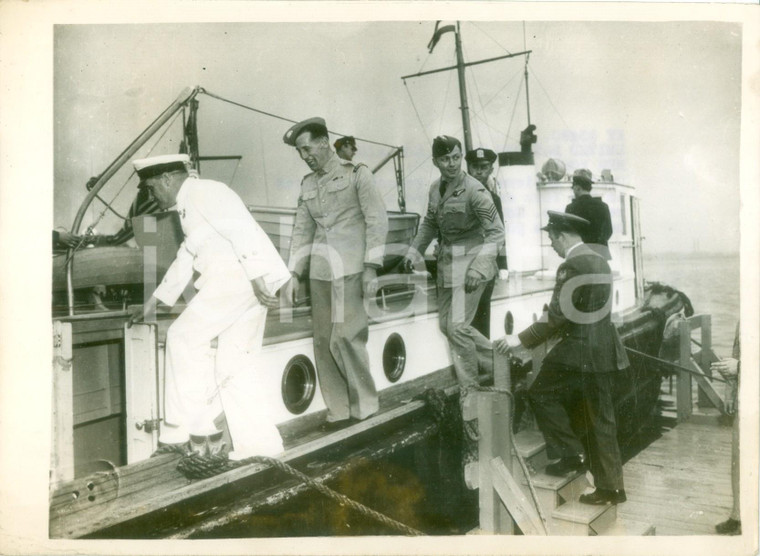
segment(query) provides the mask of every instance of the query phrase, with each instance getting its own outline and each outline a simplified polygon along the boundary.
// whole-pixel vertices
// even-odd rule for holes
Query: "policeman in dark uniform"
[[[497,159],[497,155],[492,149],[478,148],[467,152],[465,159],[467,163],[468,173],[486,187],[491,196],[502,223],[504,222],[503,210],[498,183],[493,176],[494,163]],[[482,296],[472,323],[473,327],[486,337],[490,337],[490,305],[496,277],[487,284]],[[506,280],[508,276],[505,244],[499,246],[496,262],[499,270],[498,277]]]
[[[352,136],[345,136],[338,139],[333,143],[338,157],[344,160],[351,161],[358,150],[356,144],[355,138]]]
[[[504,244],[504,229],[490,194],[485,187],[462,170],[462,153],[460,140],[447,136],[439,136],[434,139],[432,147],[433,162],[442,175],[430,186],[427,213],[403,263],[406,270],[411,270],[413,260],[419,261],[432,240],[438,238],[440,242],[437,258],[437,291],[440,328],[447,338],[457,378],[462,386],[476,385],[478,378],[478,350],[491,349],[490,341],[474,328],[471,323],[486,284],[497,274],[496,258],[499,245]]]
[[[609,206],[599,197],[592,197],[590,193],[593,182],[591,172],[587,169],[579,169],[574,172],[572,189],[575,197],[566,207],[565,212],[585,219],[590,223],[588,227],[582,234],[582,238],[585,243],[590,245],[608,260],[611,258],[608,247],[608,241],[612,234],[612,226]]]
[[[579,497],[581,502],[594,505],[615,504],[626,501],[612,398],[613,382],[628,363],[624,348],[610,317],[612,284],[611,270],[604,258],[581,241],[581,234],[588,228],[588,221],[570,214],[549,211],[549,224],[543,229],[548,232],[553,249],[566,260],[558,267],[553,295],[547,311],[541,319],[516,336],[508,336],[495,342],[495,348],[502,353],[521,344],[529,350],[550,339],[559,340],[545,357],[539,374],[528,393],[536,419],[548,445],[561,454],[560,460],[547,466],[546,474],[561,476],[572,471],[583,471],[588,463],[594,477],[596,489],[593,493]],[[581,442],[570,423],[583,423],[587,433],[589,450],[587,459]],[[579,414],[575,410],[574,400],[580,400]]]

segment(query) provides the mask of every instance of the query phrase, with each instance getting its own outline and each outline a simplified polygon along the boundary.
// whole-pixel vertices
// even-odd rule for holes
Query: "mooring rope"
[[[237,461],[232,461],[228,459],[226,454],[211,456],[188,455],[185,453],[184,457],[178,462],[177,469],[190,479],[197,479],[208,478],[216,475],[245,465],[256,464],[265,464],[298,479],[327,497],[362,514],[406,535],[415,536],[422,536],[424,533],[406,525],[368,507],[330,488],[298,470],[276,458],[264,456],[254,456]],[[163,453],[177,452],[175,448]]]

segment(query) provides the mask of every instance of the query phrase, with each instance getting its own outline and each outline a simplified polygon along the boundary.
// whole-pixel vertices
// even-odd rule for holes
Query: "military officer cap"
[[[549,220],[547,225],[542,228],[542,230],[549,231],[555,231],[560,232],[567,231],[581,234],[591,223],[587,220],[575,215],[562,212],[552,211],[548,211]]]
[[[355,138],[352,136],[346,136],[337,139],[334,143],[335,149],[339,149],[345,145],[350,145],[355,149],[357,148]]]
[[[587,190],[590,190],[593,182],[592,175],[591,171],[587,169],[577,169],[573,174],[572,180],[574,185],[578,185]]]
[[[287,130],[283,137],[283,142],[289,145],[295,146],[297,137],[304,131],[313,131],[322,134],[327,135],[327,129],[325,120],[320,117],[313,117],[297,123]]]
[[[171,154],[151,157],[143,159],[137,159],[133,161],[133,165],[140,180],[138,187],[143,187],[145,180],[165,173],[180,170],[187,170],[190,163],[189,155],[185,154]]]
[[[489,149],[479,148],[477,149],[471,150],[466,153],[465,159],[467,163],[486,162],[493,163],[497,158],[497,154],[493,151]]]
[[[461,144],[459,140],[453,137],[444,135],[440,135],[435,137],[432,144],[432,156],[435,158],[447,155],[457,147],[459,147],[461,152]]]

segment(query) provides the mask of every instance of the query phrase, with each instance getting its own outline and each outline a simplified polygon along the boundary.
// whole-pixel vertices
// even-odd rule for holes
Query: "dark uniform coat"
[[[610,319],[612,303],[612,278],[610,268],[606,261],[586,245],[581,244],[573,249],[568,257],[558,268],[554,292],[547,311],[541,319],[519,334],[519,339],[525,347],[532,348],[551,338],[560,340],[546,357],[543,364],[588,372],[607,372],[628,368],[628,360],[618,334]],[[598,313],[598,318],[593,318],[594,313]]]
[[[601,198],[588,195],[583,195],[574,199],[566,207],[565,212],[571,214],[581,217],[589,221],[590,225],[586,231],[581,234],[582,239],[584,243],[595,245],[602,245],[606,247],[612,234],[612,228],[610,212],[607,204],[603,202]],[[605,249],[605,256],[609,259],[608,253]]]
[[[559,341],[544,359],[540,372],[530,389],[529,396],[538,425],[546,440],[548,452],[557,457],[571,457],[586,453],[597,489],[623,490],[623,476],[612,397],[613,385],[618,370],[628,367],[628,360],[617,332],[610,319],[612,284],[611,271],[605,259],[584,243],[570,249],[566,259],[558,268],[555,289],[549,306],[542,319],[518,334],[523,346],[532,348],[552,338]],[[578,433],[585,430],[586,444],[582,443]]]

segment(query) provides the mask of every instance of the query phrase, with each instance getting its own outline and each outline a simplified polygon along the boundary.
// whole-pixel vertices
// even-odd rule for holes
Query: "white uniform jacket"
[[[167,305],[174,305],[192,277],[194,268],[200,275],[195,285],[199,290],[211,275],[224,272],[237,265],[241,265],[250,281],[261,276],[272,294],[290,278],[290,273],[267,235],[254,219],[238,195],[223,183],[207,179],[187,178],[178,192],[176,206],[185,238],[179,249],[176,257],[153,296]]]

